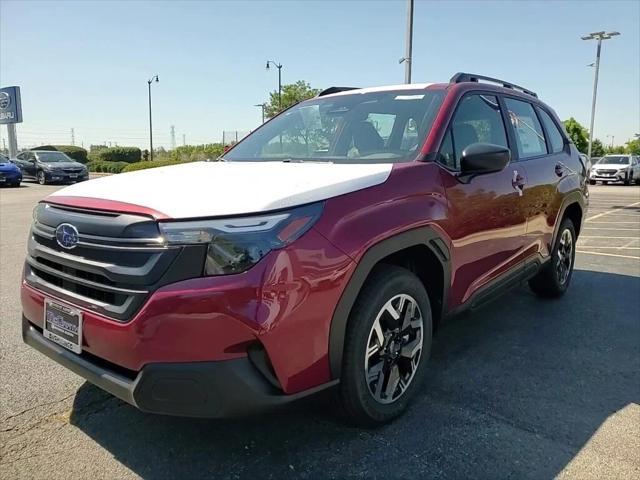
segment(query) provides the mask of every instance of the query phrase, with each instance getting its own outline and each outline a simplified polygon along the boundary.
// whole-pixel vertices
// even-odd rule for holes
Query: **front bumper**
[[[49,171],[45,171],[45,177],[48,182],[59,182],[63,183],[84,181],[89,179],[88,171],[86,174],[81,174],[71,175],[64,172]]]
[[[9,172],[0,172],[0,185],[11,184],[17,183],[22,181],[22,173],[19,171],[13,171]]]
[[[591,173],[589,179],[592,181],[597,181],[618,182],[622,182],[627,180],[629,175],[628,172],[617,172],[619,173],[607,175],[594,173]]]
[[[44,338],[40,329],[32,324],[23,315],[22,320],[22,336],[25,343],[97,386],[129,404],[145,412],[170,415],[215,418],[230,417],[255,413],[281,406],[334,385],[336,381],[292,395],[284,395],[267,382],[246,357],[233,360],[204,362],[149,364],[136,374],[128,374],[117,368],[86,354],[77,355]]]

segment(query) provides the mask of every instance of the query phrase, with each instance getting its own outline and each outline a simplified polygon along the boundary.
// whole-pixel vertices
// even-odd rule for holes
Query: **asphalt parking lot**
[[[640,478],[640,221],[640,187],[602,186],[591,187],[591,208],[578,245],[577,266],[569,292],[559,301],[541,301],[524,287],[515,290],[480,311],[456,317],[442,327],[435,338],[429,373],[418,399],[404,417],[382,429],[366,431],[345,427],[331,413],[331,404],[324,399],[309,400],[278,414],[242,420],[214,421],[161,417],[144,414],[108,395],[22,344],[20,334],[19,284],[26,239],[34,203],[59,187],[26,184],[20,189],[0,189],[0,403],[0,478],[331,478],[354,477],[381,478],[598,478]]]

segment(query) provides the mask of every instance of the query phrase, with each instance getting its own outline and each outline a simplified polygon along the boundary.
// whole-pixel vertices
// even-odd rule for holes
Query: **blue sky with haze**
[[[404,52],[406,1],[167,1],[145,2],[103,1],[0,1],[0,85],[21,85],[25,122],[17,127],[20,147],[44,143],[70,143],[70,128],[75,128],[76,144],[116,142],[120,145],[148,146],[147,79],[156,73],[161,82],[153,85],[154,115],[154,145],[170,146],[170,125],[175,125],[177,143],[200,143],[221,141],[222,130],[249,130],[260,124],[260,110],[252,106],[267,99],[269,90],[277,88],[277,71],[265,71],[264,64],[268,58],[283,63],[283,83],[303,79],[320,88],[335,85],[367,86],[402,83],[404,67],[397,63]],[[585,66],[595,60],[595,42],[580,41],[580,35],[599,30],[619,30],[623,35],[604,42],[595,132],[607,144],[613,134],[618,145],[640,131],[640,1],[559,1],[453,2],[415,1],[413,78],[415,82],[446,81],[457,71],[480,73],[506,79],[536,91],[564,119],[573,116],[586,126],[589,122],[593,69]]]

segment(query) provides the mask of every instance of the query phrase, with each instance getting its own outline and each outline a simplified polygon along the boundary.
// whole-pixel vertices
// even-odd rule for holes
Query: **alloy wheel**
[[[45,175],[43,171],[39,171],[37,175],[37,180],[40,185],[45,185],[46,181],[46,179]]]
[[[558,259],[557,257],[556,269],[558,281],[563,286],[567,281],[571,270],[573,258],[573,238],[570,229],[565,229],[561,235],[557,253]]]
[[[409,295],[399,294],[388,300],[378,313],[369,334],[364,365],[367,385],[370,393],[377,402],[384,404],[392,403],[402,396],[412,382],[419,364],[423,345],[423,316],[415,299]]]

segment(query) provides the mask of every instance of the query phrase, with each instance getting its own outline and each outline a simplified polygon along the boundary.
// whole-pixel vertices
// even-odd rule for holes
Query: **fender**
[[[549,252],[555,244],[557,236],[559,232],[560,225],[565,215],[566,209],[573,204],[578,204],[582,210],[581,229],[583,228],[587,210],[584,193],[579,190],[574,190],[566,195],[556,218],[551,246],[550,245]]]
[[[450,253],[446,242],[434,228],[426,226],[403,232],[379,242],[369,248],[361,258],[354,272],[342,294],[332,317],[329,340],[329,357],[332,379],[340,378],[346,329],[349,315],[360,291],[367,278],[374,267],[379,261],[392,254],[410,247],[424,245],[432,252],[441,264],[444,274],[443,300],[442,305],[444,310],[450,284]]]

